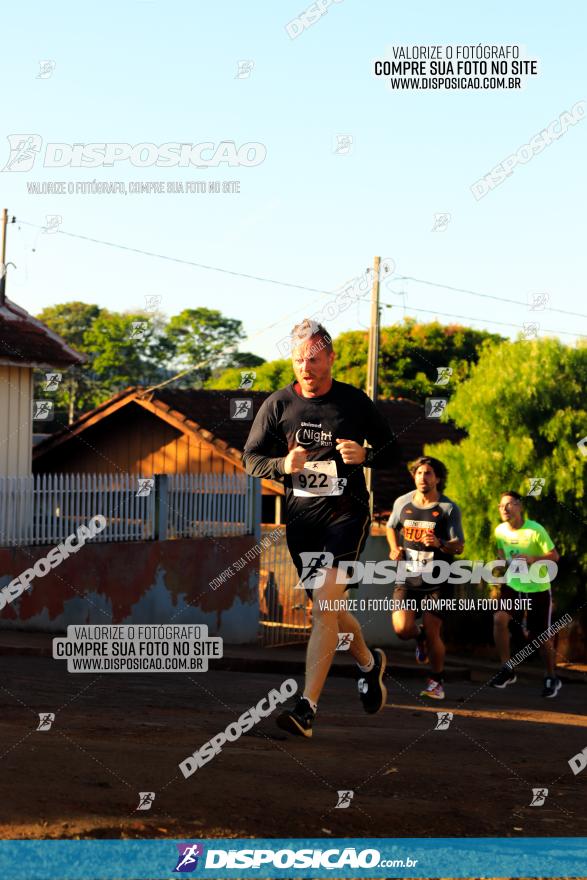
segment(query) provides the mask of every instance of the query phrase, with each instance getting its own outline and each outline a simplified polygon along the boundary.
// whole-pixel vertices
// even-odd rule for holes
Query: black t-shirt
[[[368,497],[363,472],[363,465],[345,465],[336,449],[337,439],[353,440],[361,446],[366,439],[372,449],[366,466],[390,466],[396,454],[395,439],[388,424],[365,393],[349,384],[333,380],[330,391],[321,397],[309,398],[297,393],[294,382],[270,395],[262,405],[253,423],[244,451],[243,460],[247,473],[254,476],[283,482],[285,487],[286,521],[305,525],[309,522],[326,522],[339,516],[354,513],[363,516],[368,509]],[[284,474],[284,457],[296,446],[303,446],[310,453],[302,476]]]

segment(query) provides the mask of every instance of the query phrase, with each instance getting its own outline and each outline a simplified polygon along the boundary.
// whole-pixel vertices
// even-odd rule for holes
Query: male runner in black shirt
[[[420,696],[440,700],[445,698],[443,685],[445,648],[441,635],[443,611],[421,610],[421,599],[426,598],[439,599],[452,597],[453,590],[450,584],[440,585],[428,584],[420,573],[435,560],[452,562],[455,554],[463,552],[464,540],[459,507],[443,493],[447,472],[443,462],[431,457],[421,457],[409,466],[417,489],[397,498],[387,524],[387,533],[391,560],[405,559],[406,576],[403,582],[397,581],[393,597],[398,602],[415,601],[416,610],[396,609],[391,616],[395,633],[402,639],[416,638],[416,660],[421,663],[427,662],[429,653],[432,667],[432,674]],[[416,624],[416,616],[422,613],[423,627]]]
[[[395,440],[386,421],[363,391],[333,379],[330,371],[335,357],[330,336],[323,326],[307,319],[292,330],[292,363],[296,381],[270,395],[260,408],[251,429],[242,458],[247,472],[253,476],[284,481],[286,534],[290,554],[313,605],[312,630],[307,650],[305,689],[293,708],[280,714],[276,723],[290,733],[311,737],[317,705],[336,650],[339,632],[353,633],[350,649],[361,671],[359,690],[364,709],[371,714],[380,711],[388,694],[382,680],[387,658],[381,649],[368,650],[358,621],[348,610],[341,610],[348,583],[337,583],[338,563],[358,560],[367,539],[370,524],[369,499],[362,467],[384,464],[391,458]],[[372,448],[363,447],[366,439]]]

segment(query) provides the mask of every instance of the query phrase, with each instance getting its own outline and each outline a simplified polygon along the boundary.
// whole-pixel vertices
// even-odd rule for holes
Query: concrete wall
[[[360,622],[368,644],[386,647],[402,644],[401,640],[396,636],[391,623],[391,612],[380,610],[362,611],[358,610],[356,615]],[[367,540],[364,552],[361,557],[361,562],[389,560],[389,549],[385,536],[371,536]],[[392,598],[394,584],[361,584],[359,589],[350,591],[350,597],[360,599],[373,599]]]
[[[42,578],[32,578],[31,589],[0,611],[0,628],[61,632],[70,624],[206,623],[210,635],[218,635],[231,644],[256,642],[259,624],[258,579],[258,559],[248,563],[214,591],[208,584],[255,544],[254,535],[222,538],[198,538],[167,541],[92,544],[90,540],[77,554],[71,556]],[[50,546],[0,548],[0,588],[48,553]]]
[[[31,474],[32,443],[32,368],[0,365],[0,476],[27,476]]]

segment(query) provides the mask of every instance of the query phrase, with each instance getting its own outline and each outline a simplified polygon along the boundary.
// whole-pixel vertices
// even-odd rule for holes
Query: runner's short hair
[[[322,350],[324,347],[329,353],[333,351],[332,339],[323,325],[311,319],[306,318],[298,324],[293,327],[291,334],[291,348],[292,352],[298,345],[315,337],[319,337],[321,341],[317,351]]]
[[[516,491],[512,490],[506,490],[500,493],[500,500],[505,496],[510,496],[516,500],[522,503],[523,499],[521,495]]]
[[[409,464],[408,467],[411,476],[414,477],[417,470],[420,466],[427,464],[432,468],[437,478],[439,478],[438,490],[442,493],[444,490],[448,476],[448,471],[443,462],[435,458],[427,456],[422,456]]]

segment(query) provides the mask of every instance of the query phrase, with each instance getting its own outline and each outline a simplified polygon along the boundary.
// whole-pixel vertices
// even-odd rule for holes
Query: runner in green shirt
[[[500,609],[494,615],[494,637],[503,667],[490,683],[491,687],[504,688],[518,680],[510,656],[510,637],[511,625],[521,628],[529,640],[533,640],[547,631],[551,625],[552,595],[547,565],[531,567],[541,560],[558,563],[559,555],[553,542],[543,526],[525,516],[522,498],[517,492],[509,490],[501,494],[499,510],[503,522],[494,529],[499,558],[507,562],[506,583],[501,586],[500,600],[511,601],[511,610]],[[541,642],[539,649],[545,663],[546,671],[542,697],[554,698],[562,685],[556,673],[554,641],[552,637]],[[516,599],[525,598],[530,599],[530,609],[516,608]]]

